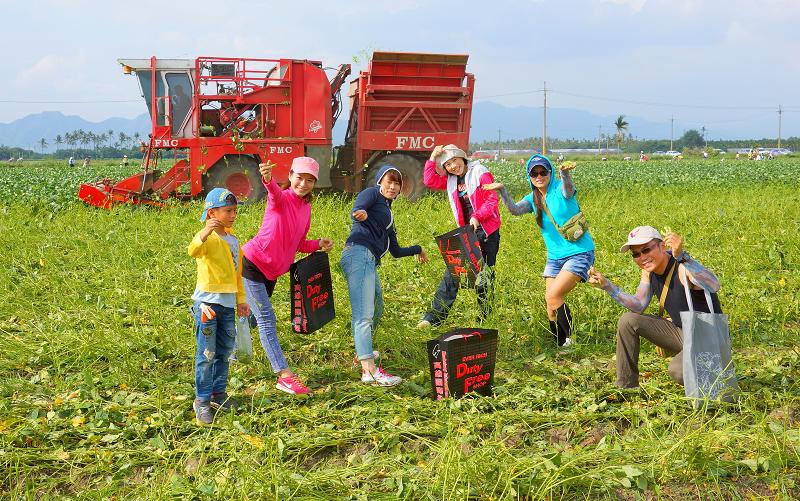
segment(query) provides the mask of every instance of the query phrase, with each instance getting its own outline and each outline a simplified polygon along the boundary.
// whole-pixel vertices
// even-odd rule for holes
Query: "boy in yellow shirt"
[[[245,299],[241,268],[241,256],[239,242],[232,232],[232,227],[237,215],[237,199],[228,189],[214,188],[208,193],[200,221],[205,223],[205,227],[196,234],[188,246],[188,254],[196,259],[198,276],[196,288],[192,297],[196,339],[195,372],[196,396],[193,406],[197,423],[203,425],[213,423],[212,407],[226,411],[236,407],[234,401],[228,397],[226,389],[230,355],[234,346],[237,316],[249,316],[250,311]]]

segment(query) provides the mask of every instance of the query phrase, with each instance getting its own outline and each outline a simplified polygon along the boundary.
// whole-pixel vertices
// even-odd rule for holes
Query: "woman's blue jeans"
[[[200,302],[195,302],[192,309],[194,317],[196,339],[195,370],[196,398],[203,401],[209,401],[212,395],[216,393],[222,394],[226,392],[227,379],[229,370],[229,357],[234,347],[236,332],[235,328],[236,310],[212,303],[205,303],[216,313],[215,318],[202,322]]]
[[[352,313],[351,327],[358,360],[365,360],[373,358],[373,350],[372,337],[382,315],[384,307],[384,301],[380,283],[377,273],[377,265],[375,257],[370,250],[363,246],[350,244],[345,247],[341,256],[340,265],[347,280]]]
[[[260,340],[274,373],[288,369],[288,365],[278,339],[276,327],[276,317],[270,299],[270,294],[265,283],[243,278],[246,297],[247,302],[257,322]]]

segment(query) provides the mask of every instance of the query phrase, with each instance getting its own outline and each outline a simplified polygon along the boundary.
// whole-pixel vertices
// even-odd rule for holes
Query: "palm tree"
[[[620,144],[625,136],[625,131],[627,131],[629,124],[625,119],[625,115],[619,115],[614,124],[616,128],[616,136],[617,148],[620,149]]]
[[[60,148],[60,145],[64,143],[64,140],[60,134],[59,134],[55,137],[54,141],[56,145],[56,150],[57,152]]]
[[[48,147],[48,143],[46,139],[45,138],[41,138],[39,141],[39,145],[41,150],[41,153],[44,154],[44,150]]]
[[[76,132],[78,141],[85,150],[86,145],[90,142],[90,140],[89,133],[79,128]]]

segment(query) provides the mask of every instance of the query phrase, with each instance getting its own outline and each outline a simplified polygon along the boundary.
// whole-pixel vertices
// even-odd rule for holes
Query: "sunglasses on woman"
[[[549,171],[545,170],[540,170],[536,169],[538,170],[532,170],[529,174],[531,178],[541,177],[545,177],[549,176]]]

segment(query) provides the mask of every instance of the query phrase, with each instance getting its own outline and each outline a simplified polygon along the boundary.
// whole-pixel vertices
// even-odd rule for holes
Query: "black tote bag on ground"
[[[457,398],[469,392],[474,392],[486,396],[492,395],[497,346],[497,329],[457,328],[427,342],[427,347],[434,399],[440,400],[451,396]]]

